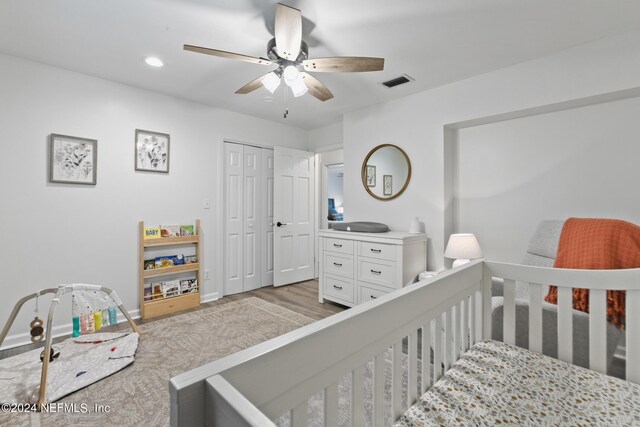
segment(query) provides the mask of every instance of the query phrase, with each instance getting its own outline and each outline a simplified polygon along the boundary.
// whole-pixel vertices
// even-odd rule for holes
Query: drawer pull
[[[342,248],[342,244],[335,244],[334,242],[333,246],[337,248]]]
[[[371,248],[370,251],[374,253],[381,253],[381,249],[375,249]]]
[[[370,295],[371,299],[377,299],[377,297],[373,295]]]
[[[370,269],[371,273],[378,275],[382,274],[381,273],[381,271],[379,271],[371,269],[371,271]]]
[[[342,286],[333,285],[334,288],[340,290],[344,289],[343,288]]]
[[[344,264],[340,263],[333,262],[333,265],[338,267],[342,267],[342,265]]]

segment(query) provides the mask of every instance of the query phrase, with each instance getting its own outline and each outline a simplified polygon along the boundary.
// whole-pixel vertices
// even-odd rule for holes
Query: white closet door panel
[[[244,204],[243,149],[242,145],[225,142],[224,147],[224,231],[224,248],[225,254],[223,290],[225,296],[243,291],[244,263],[244,241],[243,230]]]
[[[261,182],[262,190],[262,223],[261,254],[262,286],[268,286],[273,285],[273,281],[274,255],[273,251],[274,245],[274,219],[273,215],[274,211],[274,193],[273,189],[274,171],[274,154],[272,149],[262,149],[262,178]]]
[[[244,153],[243,157],[244,161],[243,179],[244,189],[244,207],[243,240],[244,246],[243,291],[249,291],[261,287],[262,282],[260,256],[261,248],[262,210],[261,186],[262,176],[262,152],[260,148],[249,146],[244,146]]]
[[[314,275],[314,185],[315,169],[313,153],[279,147],[274,148],[274,222],[282,224],[275,227],[274,242],[274,282],[276,286],[312,279]]]

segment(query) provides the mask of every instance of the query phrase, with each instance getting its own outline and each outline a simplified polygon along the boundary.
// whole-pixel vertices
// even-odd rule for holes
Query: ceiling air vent
[[[413,78],[405,74],[401,76],[384,82],[382,84],[387,87],[390,88],[410,82],[415,80]]]

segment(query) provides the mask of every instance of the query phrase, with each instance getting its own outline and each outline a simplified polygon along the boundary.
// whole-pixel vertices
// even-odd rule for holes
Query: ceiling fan
[[[312,59],[308,59],[308,46],[302,39],[302,16],[300,10],[278,3],[276,7],[274,29],[275,37],[267,43],[267,58],[250,56],[231,52],[185,44],[184,49],[189,51],[252,63],[266,65],[274,64],[279,65],[276,69],[246,84],[234,93],[239,94],[247,94],[263,86],[273,94],[283,80],[290,87],[295,97],[301,96],[308,92],[317,99],[324,101],[331,99],[333,95],[327,87],[307,72],[356,72],[379,71],[384,69],[384,58],[360,57],[332,57]]]

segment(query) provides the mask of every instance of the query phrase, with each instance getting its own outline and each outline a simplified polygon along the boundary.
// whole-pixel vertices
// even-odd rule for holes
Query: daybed
[[[482,403],[490,414],[520,414],[495,405],[528,408],[519,423],[562,421],[562,410],[583,411],[582,415],[591,421],[613,416],[613,422],[640,421],[640,289],[640,269],[618,270],[574,270],[516,265],[477,260],[271,340],[175,377],[170,381],[171,421],[172,426],[270,426],[276,421],[282,425],[387,425],[397,420],[403,425],[412,412],[434,424],[450,418],[462,425],[469,415],[475,424],[482,418],[472,413]],[[606,289],[626,290],[627,381],[605,376],[606,370]],[[589,370],[567,364],[573,357],[571,289],[575,286],[590,289],[589,338]],[[558,355],[564,362],[540,355],[543,342],[542,316],[543,284],[556,284],[558,288]],[[529,321],[527,350],[515,347],[515,280],[529,287]],[[493,277],[504,279],[504,344],[485,340],[491,338],[491,286]],[[513,381],[516,374],[530,382],[527,390],[515,393],[505,386],[505,381]],[[485,352],[492,369],[474,371],[473,364]],[[445,411],[432,403],[442,397],[448,398]],[[541,377],[536,373],[546,366],[554,372]],[[588,411],[610,408],[609,414],[594,414]],[[464,393],[472,389],[483,390],[481,394]],[[588,382],[589,391],[577,379]],[[549,401],[562,403],[549,406]],[[457,408],[464,412],[450,412]]]

